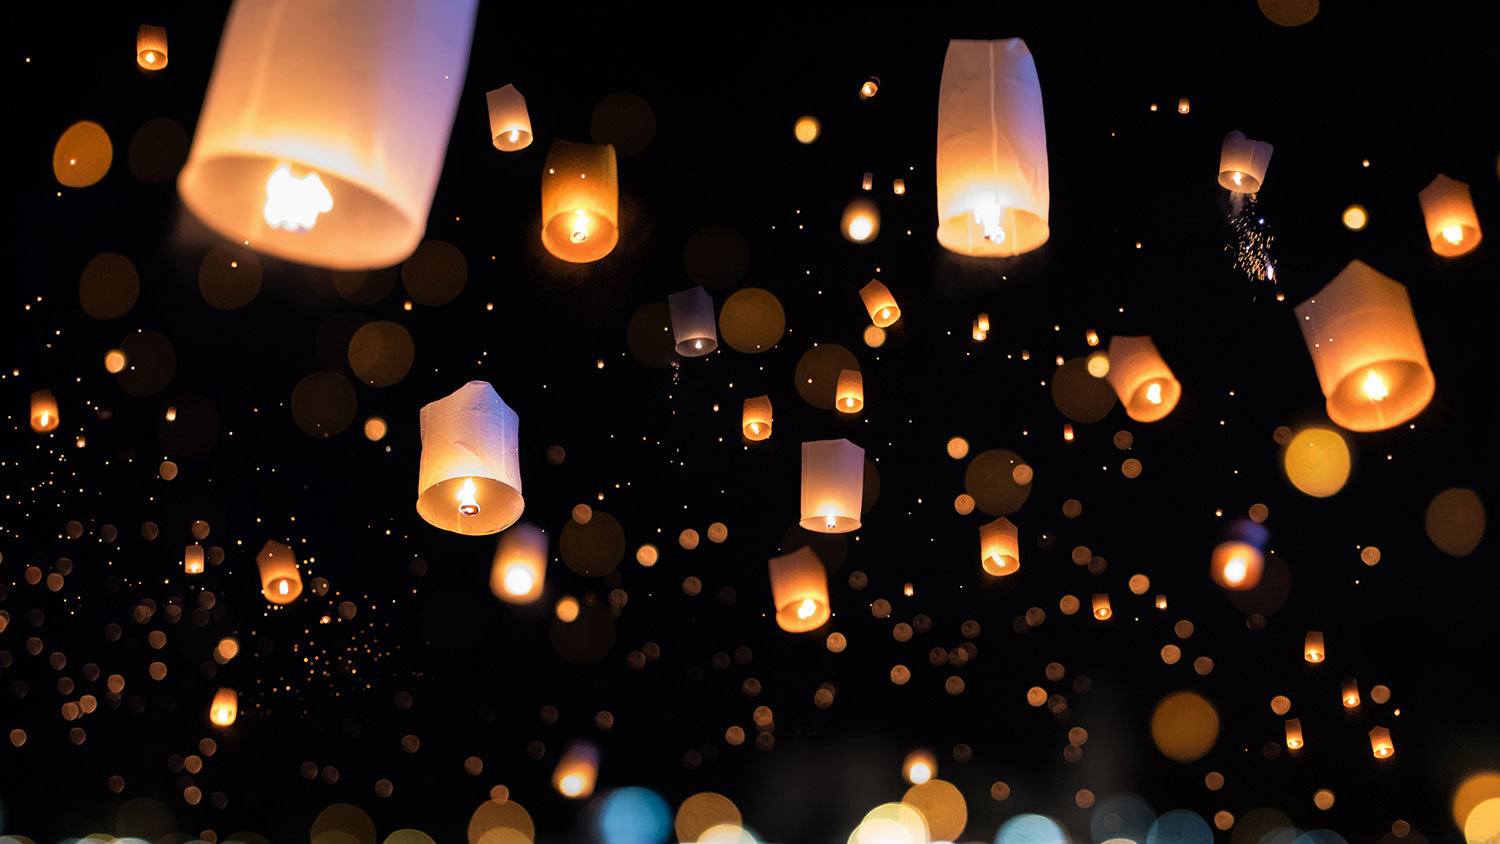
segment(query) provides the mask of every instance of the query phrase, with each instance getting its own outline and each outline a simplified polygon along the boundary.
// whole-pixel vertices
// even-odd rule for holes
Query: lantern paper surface
[[[499,150],[508,152],[521,150],[529,146],[533,139],[529,114],[524,97],[513,85],[508,84],[501,88],[490,91],[486,94],[493,145]]]
[[[595,746],[582,742],[574,743],[559,762],[553,774],[553,785],[558,792],[567,797],[577,799],[588,798],[593,792],[598,773],[599,751]]]
[[[685,357],[704,356],[714,351],[718,344],[716,332],[714,305],[710,295],[703,287],[699,286],[668,296],[668,302],[676,353]]]
[[[438,528],[466,535],[496,534],[518,520],[524,508],[519,466],[517,414],[507,406],[487,381],[470,381],[451,395],[422,407],[420,414],[421,451],[419,471],[417,510],[424,520]]]
[[[848,533],[860,527],[864,469],[864,449],[845,439],[803,442],[802,447],[801,509],[800,526],[808,530],[825,533]]]
[[[1228,190],[1238,193],[1255,193],[1262,187],[1273,147],[1270,143],[1248,139],[1242,132],[1235,130],[1226,135],[1221,148],[1221,161],[1218,178],[1220,185]]]
[[[547,251],[559,259],[575,263],[586,263],[599,260],[611,252],[618,240],[618,179],[616,154],[613,146],[571,142],[558,139],[551,144],[544,167],[541,186],[542,216],[542,242]]]
[[[873,279],[858,292],[873,324],[881,328],[889,327],[900,319],[901,312],[889,289],[882,282]]]
[[[864,399],[862,373],[858,370],[842,369],[837,380],[836,395],[836,406],[839,411],[845,413],[857,413],[864,407]]]
[[[777,623],[785,631],[795,633],[808,632],[822,626],[831,616],[827,580],[825,567],[810,547],[804,546],[789,554],[770,559],[768,564]]]
[[[1394,755],[1394,748],[1389,729],[1381,726],[1375,726],[1369,732],[1373,757],[1383,759]]]
[[[1049,177],[1042,95],[1034,59],[1022,38],[996,40],[950,40],[939,89],[936,168],[938,226],[937,239],[943,247],[961,254],[983,257],[1011,256],[1038,248],[1049,238]]]
[[[210,706],[210,720],[214,725],[224,727],[231,726],[237,718],[237,710],[238,696],[236,690],[226,687],[221,687],[216,693]]]
[[[203,546],[195,544],[185,546],[183,565],[186,574],[201,574],[204,570],[205,555]]]
[[[165,27],[148,25],[140,25],[137,35],[137,62],[140,67],[147,70],[159,70],[165,68],[168,62],[167,35]]]
[[[491,589],[496,596],[509,603],[528,604],[540,598],[544,584],[548,549],[546,534],[533,525],[521,524],[504,533],[497,547],[491,571]]]
[[[1326,411],[1332,422],[1352,431],[1380,431],[1406,422],[1424,410],[1435,392],[1435,383],[1406,287],[1359,260],[1351,261],[1329,284],[1294,309],[1326,400]]]
[[[43,389],[33,392],[30,398],[30,423],[33,430],[38,433],[46,433],[54,430],[60,425],[60,419],[58,406],[55,396],[48,390]]]
[[[183,203],[204,223],[226,238],[281,258],[338,270],[382,268],[404,260],[420,243],[442,166],[467,65],[478,0],[393,0],[373,5],[357,0],[237,0],[230,10],[188,159],[177,180]]]
[[[1438,254],[1450,257],[1465,254],[1480,243],[1482,235],[1468,184],[1440,174],[1418,194],[1432,250]]]
[[[1181,397],[1181,386],[1163,359],[1149,336],[1128,336],[1116,335],[1111,338],[1108,353],[1108,368],[1106,379],[1116,393],[1129,416],[1137,422],[1157,422],[1172,412]]]
[[[746,399],[743,406],[742,427],[745,438],[754,441],[761,441],[770,437],[772,430],[772,423],[773,419],[771,402],[768,396],[761,396]]]
[[[297,567],[295,555],[289,546],[273,540],[267,540],[257,557],[257,565],[264,597],[273,604],[285,605],[294,601],[299,597],[303,587]]]
[[[988,574],[996,576],[1007,576],[1019,570],[1019,551],[1018,528],[1004,516],[979,527],[982,569]]]
[[[1306,635],[1304,645],[1304,659],[1310,663],[1320,663],[1326,658],[1326,650],[1324,644],[1324,637],[1322,631],[1309,631]]]

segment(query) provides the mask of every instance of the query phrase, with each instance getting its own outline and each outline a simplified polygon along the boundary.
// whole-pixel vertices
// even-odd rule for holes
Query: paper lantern
[[[553,786],[561,794],[572,799],[583,799],[589,797],[593,792],[598,773],[599,751],[594,745],[583,742],[575,742],[559,762],[553,773]]]
[[[178,178],[178,191],[186,207],[218,234],[277,257],[337,270],[379,269],[403,261],[421,242],[467,68],[477,0],[397,0],[373,5],[357,0],[321,0],[314,6],[288,0],[240,0],[231,7],[188,158]]]
[[[1263,567],[1263,555],[1259,548],[1251,544],[1239,541],[1226,541],[1216,546],[1212,554],[1210,567],[1211,575],[1215,582],[1223,588],[1236,591],[1250,590],[1259,584]]]
[[[1106,379],[1116,393],[1130,418],[1142,422],[1158,421],[1172,412],[1181,396],[1181,386],[1163,359],[1149,336],[1128,336],[1116,335],[1110,339]]]
[[[1357,708],[1361,701],[1356,678],[1347,678],[1342,682],[1341,691],[1341,700],[1345,708]]]
[[[980,341],[985,340],[988,332],[981,327],[981,323],[979,319],[976,319],[973,324],[971,335],[973,340]]]
[[[450,395],[423,407],[420,412],[420,430],[422,449],[420,458],[417,511],[430,525],[464,535],[495,534],[517,521],[524,508],[518,456],[518,417],[486,381],[471,381]]]
[[[1451,257],[1466,253],[1478,245],[1482,236],[1468,184],[1440,174],[1418,194],[1432,250],[1440,255]]]
[[[875,76],[870,76],[861,86],[859,92],[860,100],[869,99],[874,97],[878,92],[880,84],[879,78]]]
[[[159,70],[165,68],[168,62],[167,37],[166,27],[146,25],[140,25],[137,35],[137,63],[143,70]]]
[[[1300,720],[1295,718],[1285,720],[1285,742],[1288,749],[1295,750],[1302,748],[1304,746],[1304,742]]]
[[[979,526],[982,570],[993,576],[1005,576],[1015,573],[1019,568],[1019,544],[1017,527],[1005,517],[1000,517],[992,522]]]
[[[1226,189],[1238,193],[1255,193],[1262,187],[1273,148],[1268,142],[1249,140],[1242,132],[1235,130],[1226,135],[1221,148],[1221,161],[1218,178],[1219,184]]]
[[[1326,657],[1326,650],[1324,644],[1324,634],[1320,631],[1310,631],[1305,635],[1304,650],[1304,659],[1309,663],[1321,663]]]
[[[714,306],[710,295],[703,287],[699,286],[668,296],[668,303],[677,354],[684,357],[697,357],[707,355],[716,349],[718,342],[716,333]]]
[[[503,601],[516,604],[529,604],[540,598],[545,578],[548,548],[547,537],[538,527],[522,523],[505,533],[498,544],[492,566],[490,584],[493,593]]]
[[[1179,98],[1178,105],[1178,113],[1183,114],[1189,113],[1190,109],[1190,99],[1185,97],[1183,98]]]
[[[859,370],[842,369],[838,377],[836,389],[836,407],[840,412],[852,414],[860,411],[864,405],[862,374]]]
[[[562,260],[575,263],[586,263],[599,260],[611,252],[618,240],[618,176],[614,146],[577,143],[559,139],[552,141],[544,167],[541,189],[542,243],[549,253]]]
[[[904,759],[902,768],[903,778],[914,786],[930,781],[937,773],[937,764],[934,755],[925,749],[912,750]]]
[[[510,83],[501,88],[490,91],[486,95],[493,146],[504,152],[518,151],[529,146],[533,139],[531,123],[524,96]]]
[[[1330,283],[1294,309],[1326,400],[1326,412],[1333,422],[1352,431],[1384,430],[1406,422],[1424,410],[1435,392],[1435,383],[1406,287],[1358,260],[1351,261]]]
[[[202,545],[192,544],[185,546],[183,562],[185,574],[200,574],[204,571],[205,555]]]
[[[860,528],[864,469],[864,449],[845,439],[803,442],[802,447],[801,505],[800,526],[807,530],[824,533],[847,533]]]
[[[237,718],[237,710],[238,696],[236,690],[226,687],[222,687],[217,690],[210,707],[210,721],[215,725],[221,727],[231,726]]]
[[[1038,248],[1049,238],[1048,216],[1050,200],[1046,136],[1041,91],[1035,63],[1023,39],[951,40],[946,54],[939,91],[936,166],[938,241],[945,248],[961,254],[982,257],[1012,256]]]
[[[1112,615],[1112,610],[1108,594],[1101,593],[1093,594],[1092,603],[1092,608],[1093,616],[1098,620],[1108,620]]]
[[[1381,726],[1376,726],[1369,731],[1372,753],[1375,758],[1382,759],[1388,758],[1394,755],[1394,748],[1389,729]]]
[[[281,605],[289,604],[298,598],[303,588],[294,553],[288,545],[269,539],[257,556],[257,565],[264,597],[271,603]]]
[[[859,294],[869,314],[872,323],[877,327],[886,328],[897,322],[900,318],[901,312],[887,286],[878,280],[873,279],[860,290]]]
[[[831,616],[826,573],[823,564],[810,547],[804,546],[791,553],[770,559],[768,564],[777,623],[785,631],[795,633],[812,631],[826,623]]]
[[[57,429],[60,423],[60,416],[56,398],[49,390],[43,389],[32,393],[30,399],[30,423],[33,430],[38,433],[47,433]]]
[[[847,205],[841,219],[841,231],[846,239],[855,243],[866,243],[874,239],[879,233],[880,217],[877,205],[867,200],[857,199]]]
[[[745,438],[754,441],[761,441],[770,437],[772,430],[772,405],[768,396],[763,396],[748,398],[744,400],[742,418],[742,430]]]

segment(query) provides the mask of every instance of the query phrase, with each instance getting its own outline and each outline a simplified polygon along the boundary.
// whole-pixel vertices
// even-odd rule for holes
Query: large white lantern
[[[864,449],[845,439],[803,442],[802,447],[801,511],[800,525],[807,530],[824,533],[847,533],[858,529],[861,525],[864,467]]]
[[[703,287],[699,286],[669,295],[668,303],[676,354],[686,357],[696,357],[708,355],[716,349],[718,343],[715,325],[714,305],[711,297]]]
[[[518,451],[518,416],[485,381],[471,381],[450,395],[423,407],[420,412],[421,454],[420,458],[417,509],[423,519],[438,528],[466,535],[494,534],[512,525],[524,510]]]

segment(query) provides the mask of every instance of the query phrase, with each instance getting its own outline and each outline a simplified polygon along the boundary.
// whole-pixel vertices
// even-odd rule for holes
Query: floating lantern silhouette
[[[56,398],[49,390],[43,389],[32,393],[30,399],[30,423],[33,430],[38,433],[47,433],[57,429],[60,423],[60,416]]]
[[[831,615],[829,601],[826,571],[822,563],[810,547],[804,546],[789,554],[771,558],[768,564],[777,623],[785,631],[795,633],[812,631],[826,623]]]
[[[998,577],[1013,574],[1019,570],[1019,551],[1018,528],[1003,516],[979,527],[982,569],[987,573]]]
[[[1482,236],[1468,184],[1440,174],[1418,194],[1432,250],[1438,254],[1448,257],[1458,256],[1468,252],[1478,245]]]
[[[1304,650],[1304,658],[1307,663],[1320,663],[1326,659],[1326,651],[1324,643],[1324,634],[1320,631],[1310,631],[1305,635]]]
[[[1394,755],[1394,748],[1389,729],[1381,726],[1375,726],[1369,732],[1373,756],[1378,759],[1385,759]]]
[[[495,534],[517,521],[524,508],[519,467],[517,414],[507,406],[487,381],[471,381],[450,395],[423,407],[420,413],[421,452],[419,470],[417,512],[434,527],[466,535]]]
[[[1341,700],[1345,708],[1357,708],[1361,702],[1357,681],[1355,678],[1347,678],[1342,682],[1341,691]]]
[[[599,751],[595,746],[584,742],[577,742],[572,745],[558,764],[553,773],[553,786],[560,794],[573,799],[583,799],[589,797],[593,792],[598,773]]]
[[[1242,132],[1235,130],[1226,135],[1221,148],[1221,161],[1218,178],[1219,184],[1234,193],[1255,193],[1262,187],[1273,147],[1270,143],[1248,139]]]
[[[767,395],[745,399],[743,406],[742,419],[742,428],[745,438],[754,441],[763,441],[771,436],[773,419],[771,401]]]
[[[168,63],[167,32],[164,26],[140,25],[137,35],[137,63],[142,69],[154,71],[164,69]]]
[[[807,530],[825,533],[847,533],[860,528],[864,467],[864,449],[845,439],[803,442],[802,447],[801,508],[800,525]]]
[[[1300,720],[1296,718],[1285,719],[1285,742],[1288,749],[1295,750],[1302,748],[1304,745],[1303,735]]]
[[[1240,591],[1251,589],[1259,584],[1263,567],[1263,556],[1261,550],[1252,544],[1234,540],[1221,543],[1215,547],[1211,557],[1210,572],[1215,582],[1225,589]]]
[[[185,546],[183,562],[185,574],[201,574],[204,570],[205,555],[203,546],[195,544]]]
[[[540,598],[545,579],[548,547],[546,535],[534,525],[520,524],[505,533],[498,544],[492,566],[490,585],[493,593],[503,601],[516,604],[529,604]]]
[[[1106,379],[1117,395],[1131,418],[1143,422],[1158,421],[1172,412],[1181,396],[1181,386],[1148,336],[1126,336],[1116,335],[1111,338],[1108,351]]]
[[[271,603],[281,605],[289,604],[298,598],[302,590],[302,584],[295,556],[290,547],[274,540],[268,540],[257,556],[257,565],[264,597]]]
[[[1101,593],[1093,594],[1092,603],[1092,611],[1093,615],[1096,620],[1108,620],[1112,615],[1112,610],[1108,594]]]
[[[237,690],[222,686],[216,693],[212,701],[209,714],[211,723],[220,727],[227,727],[232,725],[237,718],[238,702]]]
[[[533,140],[531,123],[524,96],[510,83],[501,88],[487,92],[486,97],[493,145],[498,149],[506,152],[517,151],[528,147]]]
[[[668,296],[668,304],[677,355],[685,357],[697,357],[706,355],[714,351],[718,344],[715,325],[715,316],[712,298],[703,287],[699,286]]]
[[[542,216],[542,243],[549,253],[562,260],[575,263],[586,263],[596,261],[608,255],[618,241],[619,233],[617,158],[613,146],[571,142],[558,139],[551,144],[544,167],[541,190]]]
[[[836,391],[836,408],[841,412],[850,414],[859,412],[864,407],[864,398],[862,374],[859,370],[842,369],[838,377]]]
[[[873,279],[860,290],[859,294],[874,325],[881,328],[888,328],[900,319],[901,312],[888,287],[878,280]]]

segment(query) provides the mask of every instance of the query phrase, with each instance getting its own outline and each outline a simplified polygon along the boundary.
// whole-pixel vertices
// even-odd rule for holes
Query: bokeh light
[[[1164,697],[1155,708],[1151,721],[1151,735],[1158,749],[1167,757],[1179,762],[1191,762],[1207,754],[1217,740],[1219,727],[1219,716],[1212,704],[1196,692],[1180,691]]]
[[[1287,446],[1283,461],[1288,478],[1297,489],[1312,497],[1328,497],[1341,490],[1349,477],[1351,465],[1350,452],[1342,436],[1332,429],[1313,427],[1297,432]]]
[[[638,786],[615,790],[605,797],[595,819],[596,832],[602,844],[658,844],[665,841],[672,831],[672,814],[667,803],[653,791]]]

